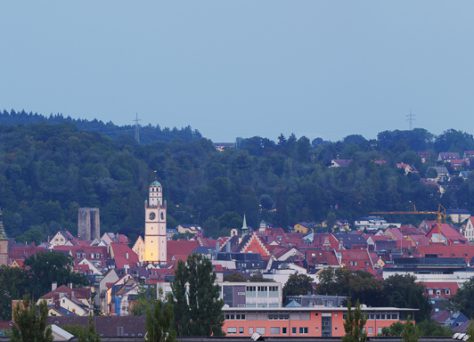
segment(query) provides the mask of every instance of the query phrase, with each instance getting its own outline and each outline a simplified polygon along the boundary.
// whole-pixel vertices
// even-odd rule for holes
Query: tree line
[[[281,135],[276,141],[259,137],[239,140],[237,147],[219,153],[210,140],[200,137],[189,139],[173,139],[138,145],[133,139],[113,139],[103,134],[82,130],[80,124],[46,123],[0,126],[0,205],[4,210],[4,222],[9,235],[23,241],[37,241],[45,239],[63,227],[76,233],[77,208],[82,207],[100,207],[102,230],[127,233],[132,239],[143,231],[144,201],[147,195],[147,188],[155,170],[163,186],[168,208],[168,226],[173,227],[180,223],[193,223],[204,227],[207,236],[227,235],[230,228],[240,227],[244,213],[249,225],[255,227],[263,220],[285,228],[298,222],[343,219],[353,220],[372,211],[403,210],[411,209],[414,202],[419,210],[433,210],[440,203],[446,207],[465,208],[474,211],[474,177],[456,179],[445,186],[446,191],[441,198],[437,188],[424,185],[420,180],[425,175],[430,164],[423,164],[416,152],[429,150],[434,157],[438,151],[460,151],[474,149],[474,138],[467,133],[449,130],[437,137],[422,129],[407,131],[388,131],[380,133],[376,139],[368,140],[359,135],[352,135],[336,142]],[[396,162],[406,162],[416,167],[419,173],[406,175],[395,167]],[[346,168],[329,168],[330,161],[336,158],[352,159],[352,163]],[[375,164],[375,160],[384,160],[386,164]],[[413,220],[407,216],[399,220]]]

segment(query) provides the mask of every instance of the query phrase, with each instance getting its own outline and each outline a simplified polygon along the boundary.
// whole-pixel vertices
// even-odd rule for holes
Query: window
[[[256,332],[259,334],[264,335],[265,333],[265,328],[256,328]]]
[[[299,333],[302,334],[307,334],[308,332],[308,328],[306,327],[300,327],[299,329]]]
[[[239,334],[243,334],[244,332],[244,328],[243,327],[239,327]]]
[[[230,334],[235,334],[237,331],[238,330],[234,327],[230,327],[227,329],[227,333]]]
[[[446,295],[450,295],[450,290],[449,289],[445,289],[445,293]]]
[[[249,328],[249,333],[250,335],[254,333],[254,329],[253,328]]]
[[[292,334],[296,334],[297,330],[297,328],[296,327],[292,327]]]
[[[287,328],[285,327],[282,328],[282,333],[285,334],[287,333]]]
[[[278,327],[271,327],[270,330],[270,334],[275,335],[279,335],[280,333],[280,328]]]
[[[373,329],[374,328],[370,327],[368,329],[368,334],[371,335],[373,334]]]

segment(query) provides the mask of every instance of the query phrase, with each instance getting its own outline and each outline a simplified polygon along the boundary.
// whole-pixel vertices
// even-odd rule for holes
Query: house
[[[193,224],[181,224],[177,226],[176,229],[179,234],[187,234],[196,235],[201,233],[202,232],[202,228],[200,226]]]
[[[262,258],[268,260],[271,254],[270,252],[257,234],[255,232],[244,236],[239,246],[238,252],[243,253],[253,253],[260,254]]]
[[[453,297],[457,292],[461,286],[456,282],[420,282],[425,288],[425,295],[429,298],[436,298],[449,299]]]
[[[428,169],[427,173],[428,172],[431,170],[435,170],[433,171],[437,174],[436,175],[433,179],[437,182],[444,182],[448,180],[450,176],[448,169],[444,166],[433,166],[429,168]]]
[[[433,225],[426,235],[430,242],[436,244],[442,244],[452,246],[461,245],[466,244],[467,240],[462,234],[449,224],[443,223],[438,223]]]
[[[108,310],[106,311],[110,314],[114,316],[127,316],[131,314],[131,311],[138,297],[139,285],[133,278],[131,275],[127,274],[120,279],[109,287],[106,294]]]
[[[374,261],[377,261],[378,257],[374,254],[372,254],[366,249],[352,250],[340,250],[341,260],[341,266],[346,267],[351,270],[356,271],[364,271],[372,273],[374,272]]]
[[[470,165],[470,161],[465,159],[452,159],[447,162],[451,168],[451,169],[455,171],[459,171],[466,167]]]
[[[196,240],[171,240],[167,242],[167,260],[172,263],[177,262],[181,260],[185,262],[189,255],[193,254],[193,251],[199,246],[199,242]]]
[[[312,246],[318,248],[330,250],[338,249],[339,247],[339,240],[331,233],[323,233],[319,234],[315,234],[313,238]]]
[[[330,168],[343,168],[347,167],[351,165],[352,161],[351,159],[335,159],[331,160]]]
[[[396,164],[397,169],[403,170],[404,174],[407,175],[413,173],[418,173],[418,172],[415,167],[414,167],[409,164],[401,162],[400,162]]]
[[[338,232],[340,233],[335,233],[333,234],[338,241],[339,245],[338,249],[367,249],[367,242],[363,235],[358,232]]]
[[[312,222],[301,222],[294,225],[293,230],[298,233],[305,234],[307,234],[314,230],[316,227],[316,223]]]
[[[116,269],[129,269],[137,265],[139,261],[138,256],[128,245],[114,242],[110,244],[110,254],[112,259],[114,260]]]
[[[335,250],[328,250],[322,249],[312,248],[305,251],[305,259],[306,267],[310,270],[316,270],[323,269],[331,267],[332,268],[337,268],[341,266],[338,258],[336,254]]]
[[[38,300],[38,305],[41,301],[45,301],[48,307],[48,316],[65,316],[69,315],[88,316],[93,312],[92,307],[93,309],[91,298],[91,288],[72,288],[72,284],[70,287],[63,285],[56,288],[56,283],[53,283],[51,291],[44,295]]]
[[[421,152],[417,152],[417,154],[419,157],[422,163],[424,164],[431,159],[431,153],[427,151],[419,151]]]
[[[469,159],[474,158],[474,151],[472,150],[467,150],[469,151],[464,151],[463,158],[465,159]]]
[[[470,217],[467,221],[465,225],[461,228],[461,231],[464,237],[470,242],[474,241],[474,217]]]
[[[447,211],[446,209],[446,214],[453,223],[457,224],[461,224],[470,218],[470,216],[471,216],[469,211],[465,209],[448,209]]]
[[[440,162],[446,162],[451,160],[460,159],[460,154],[456,152],[440,152],[438,155],[437,161]]]
[[[51,247],[62,246],[71,246],[75,245],[75,241],[76,239],[70,232],[66,230],[61,230],[63,231],[58,231],[49,242],[49,243]]]
[[[140,236],[138,236],[138,237],[132,248],[133,251],[137,254],[139,262],[142,263],[144,259],[144,252],[145,246],[143,238]]]

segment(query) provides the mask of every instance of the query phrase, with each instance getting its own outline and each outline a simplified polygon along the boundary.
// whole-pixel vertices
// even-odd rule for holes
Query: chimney
[[[73,288],[73,284],[72,283],[68,283],[68,286],[71,290]]]
[[[51,291],[55,291],[57,288],[57,282],[53,282],[51,285]]]

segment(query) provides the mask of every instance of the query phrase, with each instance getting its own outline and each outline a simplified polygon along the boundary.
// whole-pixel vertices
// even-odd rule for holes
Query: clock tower
[[[163,200],[162,187],[160,183],[155,180],[149,185],[149,191],[148,200],[145,201],[145,231],[143,261],[149,263],[158,264],[167,262],[167,245],[166,222],[166,204]]]

